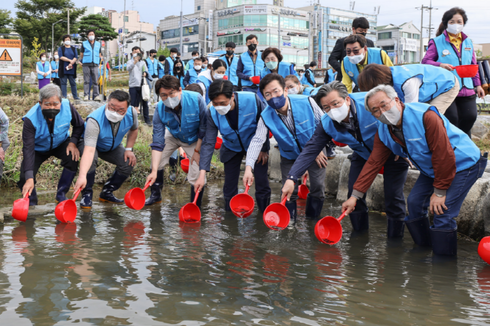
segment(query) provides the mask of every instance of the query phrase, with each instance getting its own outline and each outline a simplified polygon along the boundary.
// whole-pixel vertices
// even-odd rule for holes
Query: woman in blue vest
[[[36,65],[37,76],[38,80],[39,88],[40,89],[50,83],[51,73],[51,66],[49,62],[46,62],[46,53],[44,52],[39,56],[41,60],[37,62]]]
[[[208,94],[208,89],[212,82],[218,79],[223,79],[226,73],[226,69],[227,67],[224,61],[220,59],[216,59],[212,64],[212,68],[202,72],[199,76],[197,82],[201,87],[205,96],[206,104],[210,104],[210,100]]]
[[[440,67],[452,72],[458,78],[460,91],[454,102],[452,103],[444,114],[450,122],[466,133],[471,137],[471,129],[477,117],[476,95],[481,98],[485,97],[478,72],[473,78],[460,78],[453,68],[455,66],[462,65],[477,64],[476,57],[472,41],[462,31],[468,19],[464,10],[460,8],[456,7],[445,12],[435,38],[430,40],[427,51],[422,61],[423,64],[428,64]]]
[[[177,77],[179,79],[182,89],[184,89],[185,88],[184,83],[184,81],[183,83],[185,75],[184,72],[184,68],[183,63],[180,58],[177,58],[174,63],[173,76]]]
[[[316,87],[316,83],[314,74],[313,70],[316,68],[317,64],[315,61],[312,61],[309,65],[305,65],[305,72],[301,80],[301,83],[305,85],[307,85],[311,87]]]
[[[303,95],[312,96],[316,95],[318,91],[321,87],[316,87],[314,88],[310,86],[306,85],[301,85],[300,81],[296,75],[289,75],[285,77],[286,87],[287,91],[288,89],[288,94],[294,95],[298,94]]]
[[[409,103],[417,102],[428,103],[436,107],[442,115],[453,102],[459,91],[459,84],[457,78],[450,72],[442,68],[423,64],[415,64],[389,67],[387,66],[373,63],[366,66],[358,77],[358,86],[361,91],[368,91],[381,84],[393,86],[402,102]]]
[[[61,87],[61,84],[58,72],[59,66],[59,56],[57,52],[55,52],[54,56],[54,60],[51,61],[51,76],[52,82],[60,87]]]
[[[276,48],[270,47],[265,49],[262,53],[261,57],[265,65],[264,69],[262,69],[261,74],[261,78],[270,73],[276,73],[280,75],[285,78],[289,75],[297,75],[293,64],[287,62],[283,62],[283,57],[280,50]]]
[[[238,185],[242,160],[246,153],[252,138],[255,133],[264,105],[254,92],[234,92],[234,85],[229,80],[217,79],[210,86],[208,92],[212,104],[207,113],[207,124],[206,135],[201,148],[200,175],[195,184],[195,189],[201,189],[205,183],[206,172],[210,170],[211,161],[218,133],[222,135],[223,143],[220,152],[220,160],[224,164],[225,176],[223,191],[226,211],[230,211],[229,201],[238,193]],[[257,179],[255,195],[258,208],[262,213],[270,203],[271,190],[268,179],[268,160],[269,142],[267,141],[264,145],[254,168],[254,172]]]

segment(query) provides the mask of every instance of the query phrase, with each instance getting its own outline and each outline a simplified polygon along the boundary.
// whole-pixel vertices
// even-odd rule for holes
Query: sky
[[[420,28],[421,12],[414,7],[430,6],[430,0],[417,0],[413,2],[405,0],[377,0],[361,1],[357,0],[353,10],[370,14],[374,13],[374,8],[380,6],[380,12],[378,16],[378,25],[392,24],[399,25],[412,20],[416,27]],[[476,43],[490,43],[490,25],[487,20],[490,12],[490,0],[471,0],[462,6],[468,17],[468,22],[463,31]],[[154,24],[155,29],[161,19],[167,16],[180,14],[180,1],[176,0],[126,0],[126,9],[139,11],[141,21]],[[437,29],[444,12],[452,7],[459,6],[464,2],[460,0],[433,0],[431,5],[439,10],[432,10],[432,27]],[[351,1],[325,0],[315,0],[320,2],[322,6],[328,6],[341,9],[348,9]],[[103,7],[107,10],[111,9],[119,11],[124,11],[124,0],[103,0]],[[72,0],[77,7],[101,6],[101,0]],[[286,7],[294,8],[300,6],[306,6],[311,4],[312,0],[284,0]],[[183,0],[184,14],[194,13],[194,0]],[[6,9],[15,12],[14,5],[18,0],[2,1],[0,9]],[[424,12],[424,26],[428,26],[429,12]],[[258,0],[257,3],[272,4],[273,0]],[[428,36],[428,32],[424,30],[424,37]],[[154,10],[159,7],[165,9]]]

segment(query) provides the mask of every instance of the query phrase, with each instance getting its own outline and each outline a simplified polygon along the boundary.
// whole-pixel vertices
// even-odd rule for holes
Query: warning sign
[[[15,39],[0,39],[0,75],[15,76],[21,76],[22,56],[22,44],[21,40]]]

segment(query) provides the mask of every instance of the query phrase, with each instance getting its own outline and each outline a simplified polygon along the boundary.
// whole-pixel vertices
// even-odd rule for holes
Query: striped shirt
[[[254,137],[252,139],[247,152],[246,165],[253,168],[257,160],[262,147],[268,136],[268,129],[265,124],[262,117],[261,119],[260,117]],[[286,116],[281,114],[276,111],[275,112],[285,124],[289,131],[293,134],[295,134],[295,129],[294,122],[292,118],[291,106],[290,106],[288,98],[288,108]],[[309,100],[313,110],[315,121],[315,125],[321,122],[321,118],[324,113],[314,100],[314,99],[310,97]]]

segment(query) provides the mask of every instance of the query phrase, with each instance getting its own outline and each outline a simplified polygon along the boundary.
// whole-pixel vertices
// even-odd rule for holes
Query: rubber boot
[[[38,200],[36,188],[33,189],[30,196],[29,197],[29,206],[36,206],[38,204]]]
[[[392,218],[388,218],[387,235],[388,239],[399,238],[403,238],[404,234],[404,227],[405,225],[404,218],[398,219]]]
[[[201,209],[202,200],[205,187],[202,188],[200,192],[198,198],[196,202],[196,205]],[[195,193],[194,188],[195,187],[191,185],[190,200],[192,202],[194,201]]]
[[[128,177],[121,174],[116,171],[118,170],[116,170],[110,179],[105,183],[103,188],[99,196],[99,201],[119,204],[124,202],[125,201],[114,196],[113,192],[120,188],[123,183]]]
[[[454,256],[457,254],[457,231],[455,230],[440,229],[436,229],[430,228],[430,237],[431,237],[433,253],[437,255]]]
[[[306,204],[305,214],[307,218],[315,219],[316,218],[320,216],[323,207],[324,201],[318,198],[310,196],[310,194],[308,194]]]
[[[226,212],[230,212],[231,211],[230,204],[231,198],[228,198],[224,197],[224,205],[225,203],[224,207]]]
[[[67,200],[66,194],[69,190],[71,186],[73,180],[76,174],[76,172],[71,171],[66,168],[64,168],[60,177],[58,184],[56,196],[56,200],[58,203]]]
[[[261,213],[263,213],[265,210],[270,204],[270,196],[264,197],[257,197],[256,195],[256,203],[258,208]]]
[[[406,220],[405,223],[414,241],[414,243],[420,246],[429,247],[433,244],[431,243],[430,228],[430,223],[427,217],[414,219]]]
[[[87,173],[86,180],[87,178],[87,183],[85,187],[81,192],[81,196],[80,207],[83,209],[88,209],[92,207],[93,187],[95,179],[95,170],[92,172]]]
[[[369,229],[369,220],[368,213],[366,212],[353,212],[349,214],[349,215],[353,229],[356,231],[361,231]]]
[[[150,196],[145,202],[145,206],[148,206],[162,202],[161,192],[163,188],[164,178],[164,170],[158,170],[157,173],[157,177],[155,181],[151,187],[150,186],[151,192]]]
[[[290,219],[295,222],[297,217],[297,202],[295,201],[286,201],[286,203],[285,205],[288,210],[290,214]]]

